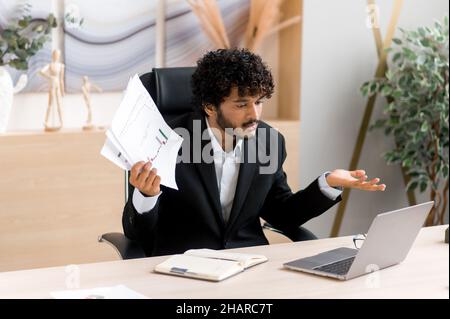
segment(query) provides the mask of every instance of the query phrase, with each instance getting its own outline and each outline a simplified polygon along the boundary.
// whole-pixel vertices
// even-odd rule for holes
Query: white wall
[[[304,7],[301,115],[300,181],[303,188],[323,172],[337,168],[348,168],[366,103],[359,91],[361,84],[374,76],[377,61],[376,48],[372,32],[366,25],[366,1],[358,0],[305,0]],[[352,190],[342,225],[340,235],[350,235],[367,231],[373,218],[377,213],[403,207],[408,205],[401,174],[399,167],[387,166],[380,155],[391,147],[392,141],[384,137],[382,132],[378,131],[367,135],[359,167],[366,169],[370,177],[379,177],[388,185],[385,193],[369,193]],[[444,15],[448,15],[449,5],[447,0],[405,0],[398,26],[408,29],[424,25],[431,25],[435,19],[441,20]],[[337,209],[337,205],[324,214],[304,225],[320,237],[329,237]],[[392,10],[392,0],[377,0],[380,10],[381,33],[385,34]],[[371,119],[379,118],[383,101],[381,98]],[[418,202],[427,200],[426,196],[419,196]]]

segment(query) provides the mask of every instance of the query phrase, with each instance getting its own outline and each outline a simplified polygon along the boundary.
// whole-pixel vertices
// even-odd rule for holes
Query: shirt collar
[[[228,155],[232,155],[237,158],[240,157],[241,153],[243,140],[239,138],[233,151],[234,152],[225,153],[221,145],[214,134],[209,124],[208,118],[205,117],[205,119],[209,136],[210,137],[213,150],[214,153],[222,153]]]

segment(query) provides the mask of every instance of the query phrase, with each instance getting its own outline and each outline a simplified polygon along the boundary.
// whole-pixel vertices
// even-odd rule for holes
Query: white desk
[[[80,289],[111,286],[123,284],[134,290],[151,298],[163,299],[170,298],[200,298],[204,299],[221,298],[350,298],[449,298],[449,245],[444,243],[444,233],[447,226],[439,226],[422,230],[406,260],[402,264],[391,267],[375,273],[344,282],[332,279],[283,269],[282,263],[342,246],[352,247],[352,237],[345,237],[305,242],[246,248],[235,251],[263,254],[269,258],[269,262],[254,267],[241,274],[219,283],[215,283],[153,273],[152,268],[167,257],[158,257],[138,260],[120,261],[81,265],[79,267]],[[65,267],[59,267],[0,273],[0,298],[50,298],[50,291],[67,290],[66,281],[71,282],[76,277],[75,273],[68,274]]]

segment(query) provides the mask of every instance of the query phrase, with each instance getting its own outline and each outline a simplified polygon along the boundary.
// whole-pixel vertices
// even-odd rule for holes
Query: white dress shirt
[[[214,159],[215,169],[220,197],[220,202],[225,223],[229,220],[230,215],[233,203],[239,174],[240,166],[240,156],[242,149],[242,140],[239,140],[233,151],[226,153],[211,130],[208,119],[206,121],[214,155]],[[154,208],[161,193],[153,197],[145,197],[138,189],[134,189],[132,201],[135,209],[140,214],[148,213]],[[320,176],[318,181],[319,187],[323,194],[332,200],[334,200],[342,193],[341,189],[334,188],[329,186],[326,180],[326,175],[330,172],[326,172]]]
[[[225,223],[227,223],[229,219],[235,195],[237,184],[240,168],[240,160],[243,140],[241,139],[238,141],[233,151],[225,152],[212,131],[207,120],[208,131],[211,141],[214,157],[215,170],[220,197],[220,202]]]

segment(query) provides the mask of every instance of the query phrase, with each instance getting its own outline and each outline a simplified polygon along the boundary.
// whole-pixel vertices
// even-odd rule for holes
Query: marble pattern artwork
[[[65,0],[65,7],[70,5],[78,7],[80,15],[84,20],[83,25],[79,28],[65,28],[64,32],[66,75],[66,87],[69,92],[80,92],[83,76],[87,76],[105,91],[117,91],[125,89],[129,79],[135,73],[143,73],[150,70],[154,66],[155,56],[155,46],[156,0],[95,0],[95,6],[91,0]]]
[[[150,71],[155,66],[156,42],[156,25],[158,0],[57,0],[64,1],[64,8],[75,7],[84,21],[80,28],[64,27],[63,58],[66,68],[65,81],[67,93],[81,93],[82,77],[87,76],[105,91],[123,91],[129,79],[135,73],[142,74]],[[195,65],[196,61],[205,53],[214,47],[202,30],[196,17],[185,0],[166,0],[165,53],[165,66],[170,67]],[[248,19],[249,0],[217,0],[223,17],[225,26],[232,46],[240,46]],[[32,4],[32,16],[38,18],[47,16],[52,7],[52,0],[0,0],[0,28],[17,15],[17,6],[26,2]],[[47,83],[36,72],[50,61],[52,44],[50,40],[39,53],[31,59],[28,75],[30,82],[25,91],[47,91]],[[22,72],[12,71],[14,82]]]

